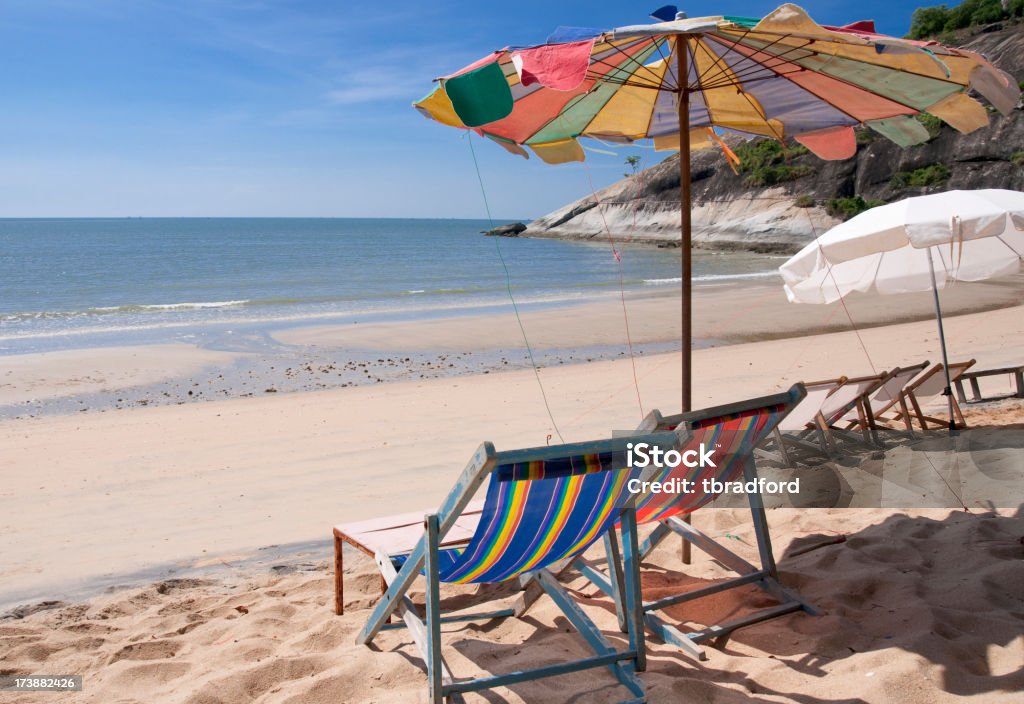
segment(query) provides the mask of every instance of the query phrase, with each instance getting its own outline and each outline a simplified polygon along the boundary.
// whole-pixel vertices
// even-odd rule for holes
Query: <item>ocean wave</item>
[[[255,312],[262,309],[249,306],[233,309],[244,313],[213,318],[194,318],[154,321],[130,320],[124,323],[96,324],[108,318],[94,315],[84,326],[80,322],[89,320],[82,315],[73,326],[41,329],[15,327],[9,331],[0,324],[0,343],[22,340],[41,339],[54,339],[87,335],[99,335],[117,333],[131,333],[192,328],[200,329],[218,325],[251,325],[307,323],[312,324],[322,321],[348,322],[352,320],[373,321],[389,315],[448,314],[508,305],[509,298],[487,298],[472,300],[462,298],[445,302],[438,301],[407,306],[385,305],[359,309],[305,310],[268,315]],[[516,296],[516,302],[521,305],[541,305],[583,301],[589,298],[576,292],[566,291],[538,295]]]
[[[694,281],[720,281],[740,279],[770,278],[775,277],[781,277],[777,270],[771,270],[769,271],[744,273],[736,274],[711,274],[695,277]]]
[[[149,310],[163,311],[170,310],[191,310],[219,308],[242,306],[251,302],[250,300],[231,300],[229,301],[197,302],[187,302],[167,304],[133,304],[117,306],[89,308],[86,312],[143,312]]]
[[[693,278],[693,282],[722,281],[777,277],[780,276],[776,270],[769,271],[727,274],[710,274],[700,275]],[[678,284],[683,280],[679,277],[672,278],[644,279],[643,282],[646,285],[659,285]]]
[[[133,304],[114,306],[91,307],[80,310],[34,311],[23,312],[0,315],[0,322],[15,323],[36,320],[56,320],[96,316],[108,316],[116,314],[136,314],[150,312],[183,311],[240,307],[252,302],[248,300],[234,300],[230,301],[196,302],[187,302],[168,304]]]

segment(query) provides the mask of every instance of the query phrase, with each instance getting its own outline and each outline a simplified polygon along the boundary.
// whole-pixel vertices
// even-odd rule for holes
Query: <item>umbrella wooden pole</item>
[[[950,373],[939,297],[932,253],[932,248],[928,246],[927,250],[937,321],[939,338],[945,375],[947,383],[943,393],[948,398],[949,426],[950,435],[956,430]]]
[[[679,89],[678,114],[679,130],[679,159],[681,223],[681,238],[680,242],[681,262],[681,370],[682,374],[681,393],[681,404],[683,413],[691,410],[692,397],[691,380],[692,316],[691,181],[688,70],[688,35],[679,35],[677,39],[676,53],[677,57],[677,82]],[[681,559],[684,564],[691,564],[691,543],[684,538],[682,542]],[[691,514],[687,513],[684,518],[687,523],[691,523]]]
[[[680,35],[677,39],[677,81],[680,89],[678,105],[679,135],[679,168],[681,195],[681,238],[680,242],[681,260],[681,295],[682,387],[681,391],[682,411],[687,412],[691,410],[692,397],[691,382],[692,311],[691,192],[688,68],[687,35]]]

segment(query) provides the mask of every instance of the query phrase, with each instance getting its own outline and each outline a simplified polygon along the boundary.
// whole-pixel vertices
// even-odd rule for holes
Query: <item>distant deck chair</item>
[[[686,428],[673,432],[643,434],[609,440],[499,452],[489,442],[481,445],[436,513],[425,515],[421,534],[408,554],[395,556],[379,550],[375,559],[388,586],[356,640],[367,646],[382,629],[407,626],[426,663],[430,704],[438,704],[449,696],[598,667],[608,667],[636,701],[644,701],[644,690],[636,674],[646,667],[644,636],[639,598],[639,574],[635,498],[627,489],[629,478],[647,479],[659,470],[653,467],[641,473],[626,465],[627,443],[647,442],[668,449],[681,449],[688,439]],[[514,609],[441,617],[439,587],[441,582],[468,583],[498,582],[517,578],[521,585],[536,583],[555,603],[565,617],[580,633],[597,655],[528,670],[465,680],[454,680],[441,655],[440,629],[443,622],[500,618],[515,615]],[[616,651],[601,632],[546,568],[559,562],[570,561],[620,523],[623,537],[623,600],[628,649]],[[463,548],[441,549],[477,491],[490,478],[483,507],[471,537]],[[426,578],[426,616],[422,620],[407,593],[421,572]],[[393,611],[402,617],[403,623],[387,623]]]
[[[898,368],[891,371],[857,377],[842,377],[843,383],[831,394],[825,400],[820,409],[822,425],[820,432],[827,435],[831,448],[835,448],[834,436],[849,440],[859,440],[868,445],[879,445],[880,441],[877,435],[870,398],[886,385],[898,372]],[[840,426],[843,421],[850,417],[855,418],[863,436],[859,439]]]
[[[951,388],[950,395],[955,419],[944,420],[926,415],[922,410],[922,403],[942,395],[946,388],[946,377],[943,370],[943,363],[938,363],[923,373],[906,387],[905,395],[911,406],[911,412],[917,419],[923,431],[927,431],[929,422],[945,428],[950,420],[955,420],[962,429],[966,426],[959,404]],[[963,362],[954,362],[949,365],[950,384],[954,385],[963,373],[975,364],[976,360],[971,359]],[[893,420],[899,420],[905,418],[906,411],[901,410]]]
[[[905,367],[897,367],[890,371],[886,380],[870,395],[866,408],[870,413],[870,419],[863,419],[853,412],[848,413],[838,421],[846,424],[845,430],[851,430],[859,427],[862,431],[869,423],[875,432],[876,440],[878,430],[885,429],[885,425],[879,426],[878,421],[893,421],[885,415],[892,410],[898,419],[903,419],[906,431],[913,435],[909,409],[904,391],[909,383],[931,363],[927,360],[918,364]],[[898,405],[900,410],[893,411]]]
[[[788,466],[793,466],[795,457],[790,454],[790,449],[801,449],[816,455],[833,456],[835,449],[834,442],[828,432],[828,427],[822,412],[826,405],[828,398],[839,390],[846,381],[845,376],[830,380],[803,383],[806,394],[798,404],[771,429],[770,434],[763,439],[756,451],[761,456],[781,461]],[[812,443],[809,438],[813,435],[817,439],[817,443]]]
[[[639,548],[640,559],[644,558],[670,533],[676,533],[740,576],[713,585],[649,602],[643,602],[644,619],[648,628],[665,642],[675,645],[691,656],[704,660],[706,655],[700,643],[711,639],[723,646],[734,630],[799,610],[816,614],[814,607],[779,583],[762,498],[756,493],[748,495],[761,566],[754,566],[680,518],[714,501],[716,494],[700,491],[692,494],[650,494],[639,499],[636,510],[638,524],[658,524]],[[803,386],[797,383],[787,392],[718,407],[666,417],[653,410],[636,432],[649,432],[689,427],[691,436],[686,448],[716,447],[717,467],[664,469],[654,481],[676,478],[697,482],[698,487],[706,478],[722,481],[758,481],[752,450],[806,397]],[[684,633],[661,618],[657,612],[667,607],[744,585],[755,584],[779,600],[779,604],[724,623],[709,626],[699,631]],[[606,542],[606,572],[593,562],[580,558],[572,565],[601,590],[611,595],[615,601],[621,628],[626,629],[627,603],[620,597],[624,592],[615,566],[619,564],[614,532]]]

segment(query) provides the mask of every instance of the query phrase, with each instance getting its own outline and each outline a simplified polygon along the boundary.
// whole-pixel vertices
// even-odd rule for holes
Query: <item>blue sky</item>
[[[470,151],[462,132],[427,121],[409,107],[430,88],[430,81],[504,45],[539,43],[557,25],[607,27],[642,22],[659,3],[578,1],[497,3],[449,1],[364,3],[312,0],[7,0],[0,15],[0,217],[147,216],[276,216],[483,217],[485,213]],[[536,217],[621,177],[625,155],[638,152],[647,167],[664,156],[645,149],[614,156],[590,153],[587,163],[554,167],[513,157],[497,147],[477,141],[475,146],[492,211],[497,219]],[[883,33],[905,34],[913,3],[833,0],[803,3],[818,22],[834,24],[873,17]],[[684,7],[691,16],[722,13],[762,17],[779,3],[743,1],[713,3],[702,0]]]

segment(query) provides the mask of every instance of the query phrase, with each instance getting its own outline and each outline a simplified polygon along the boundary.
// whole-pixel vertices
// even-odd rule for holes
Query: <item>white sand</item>
[[[1020,625],[1023,516],[938,511],[810,510],[779,509],[768,513],[783,580],[824,612],[817,618],[799,612],[736,632],[724,650],[710,650],[707,662],[697,663],[651,637],[648,641],[648,670],[641,675],[651,702],[865,702],[919,704],[971,701],[987,704],[1018,702],[1024,682],[1024,638]],[[262,577],[230,588],[219,583],[163,583],[0,624],[0,650],[5,670],[85,674],[85,690],[81,694],[0,696],[4,702],[166,702],[170,704],[306,704],[426,702],[426,688],[419,655],[405,631],[385,631],[372,649],[353,643],[378,593],[378,580],[370,560],[352,561],[346,578],[347,614],[334,617],[331,607],[332,578],[325,567],[284,577]],[[445,626],[444,653],[456,676],[479,676],[587,656],[589,651],[549,600],[541,598],[523,619]],[[606,670],[595,670],[466,696],[466,702],[618,702],[627,696]],[[644,591],[649,599],[724,576],[719,567],[700,555],[690,567],[678,563],[678,541],[668,541],[652,555],[644,572]],[[687,628],[770,604],[753,586],[668,611],[665,616]],[[697,519],[711,535],[735,535],[729,545],[749,559],[754,559],[751,525],[741,511],[709,510]],[[610,603],[579,577],[568,584],[605,634],[623,648]],[[474,589],[442,591],[447,608],[485,607],[491,587],[474,600],[458,596]],[[790,550],[819,547],[790,558]]]
[[[896,296],[852,295],[841,305],[801,305],[788,303],[780,283],[760,284],[701,285],[694,288],[693,331],[694,339],[736,342],[786,337],[813,332],[833,332],[916,320],[934,321],[934,304],[931,292]],[[626,346],[626,320],[633,343],[678,341],[680,337],[680,299],[676,290],[657,295],[630,296],[624,304],[617,296],[567,309],[525,309],[521,318],[531,345],[541,349],[605,345]],[[432,320],[300,327],[277,332],[274,337],[283,343],[389,351],[426,350],[455,351],[522,347],[522,334],[510,307],[499,313]],[[942,292],[942,305],[946,316],[1024,304],[1024,274],[998,280],[952,286]]]
[[[0,422],[0,473],[7,478],[0,494],[0,553],[4,556],[0,605],[15,595],[58,593],[73,580],[127,571],[196,557],[321,538],[333,524],[438,503],[479,442],[491,439],[498,448],[542,445],[556,432],[547,417],[533,371],[512,372],[203,403]],[[865,353],[851,332],[702,349],[694,354],[694,406],[699,407],[770,393],[799,380],[870,372]],[[554,418],[566,442],[609,436],[613,429],[631,429],[642,417],[629,359],[545,369],[540,373]],[[948,328],[952,359],[962,358],[966,349],[984,365],[995,366],[1021,360],[1019,341],[1024,338],[1024,316],[1020,307],[949,319]],[[860,332],[877,370],[938,356],[934,324],[919,322]],[[679,355],[663,354],[635,360],[644,413],[656,407],[668,413],[679,409]],[[57,560],[41,546],[60,548]]]
[[[489,438],[500,448],[543,444],[552,433],[532,370],[193,404],[0,422],[0,556],[0,603],[31,601],[72,592],[89,580],[173,563],[192,564],[250,554],[260,546],[328,538],[334,523],[436,505],[478,443]],[[785,580],[828,611],[820,620],[798,615],[744,631],[708,663],[697,665],[655,642],[646,675],[652,701],[799,701],[939,702],[970,694],[980,702],[1016,700],[1022,687],[1021,585],[1021,518],[931,512],[916,520],[881,510],[778,512],[771,516]],[[377,652],[351,644],[378,584],[368,561],[351,561],[349,614],[330,616],[330,578],[320,571],[228,590],[223,584],[120,592],[80,605],[0,624],[0,653],[5,671],[86,674],[88,691],[61,700],[96,702],[422,702],[426,686],[407,636],[389,632]],[[763,394],[803,379],[868,372],[872,369],[855,333],[839,333],[703,349],[694,355],[695,407]],[[543,369],[540,374],[557,424],[566,441],[608,436],[613,429],[632,427],[641,416],[630,360]],[[448,628],[458,673],[499,670],[564,652],[583,654],[577,640],[551,626],[556,612],[541,603],[525,622]],[[948,319],[951,357],[975,357],[983,367],[1023,361],[1024,309],[1018,307]],[[934,322],[923,321],[860,332],[875,369],[938,357]],[[506,701],[615,701],[625,694],[597,673],[515,687],[500,693]],[[635,360],[643,409],[678,410],[679,355],[665,354]],[[748,524],[721,510],[700,521],[714,536],[728,531],[752,545]],[[847,542],[787,559],[786,548],[839,531]],[[561,323],[566,336],[583,335],[588,319],[572,317]],[[605,600],[593,605],[606,632],[615,631]],[[716,576],[715,567],[706,560],[687,572],[698,579]],[[671,548],[651,562],[675,572]],[[0,695],[0,701],[37,702],[39,695]],[[427,332],[416,331],[417,349],[433,344]]]
[[[193,345],[181,344],[165,344],[130,347],[100,348],[5,356],[0,357],[0,406],[53,398],[74,396],[115,389],[124,389],[152,384],[189,375],[213,364],[226,364],[240,355],[234,353],[206,350]]]

